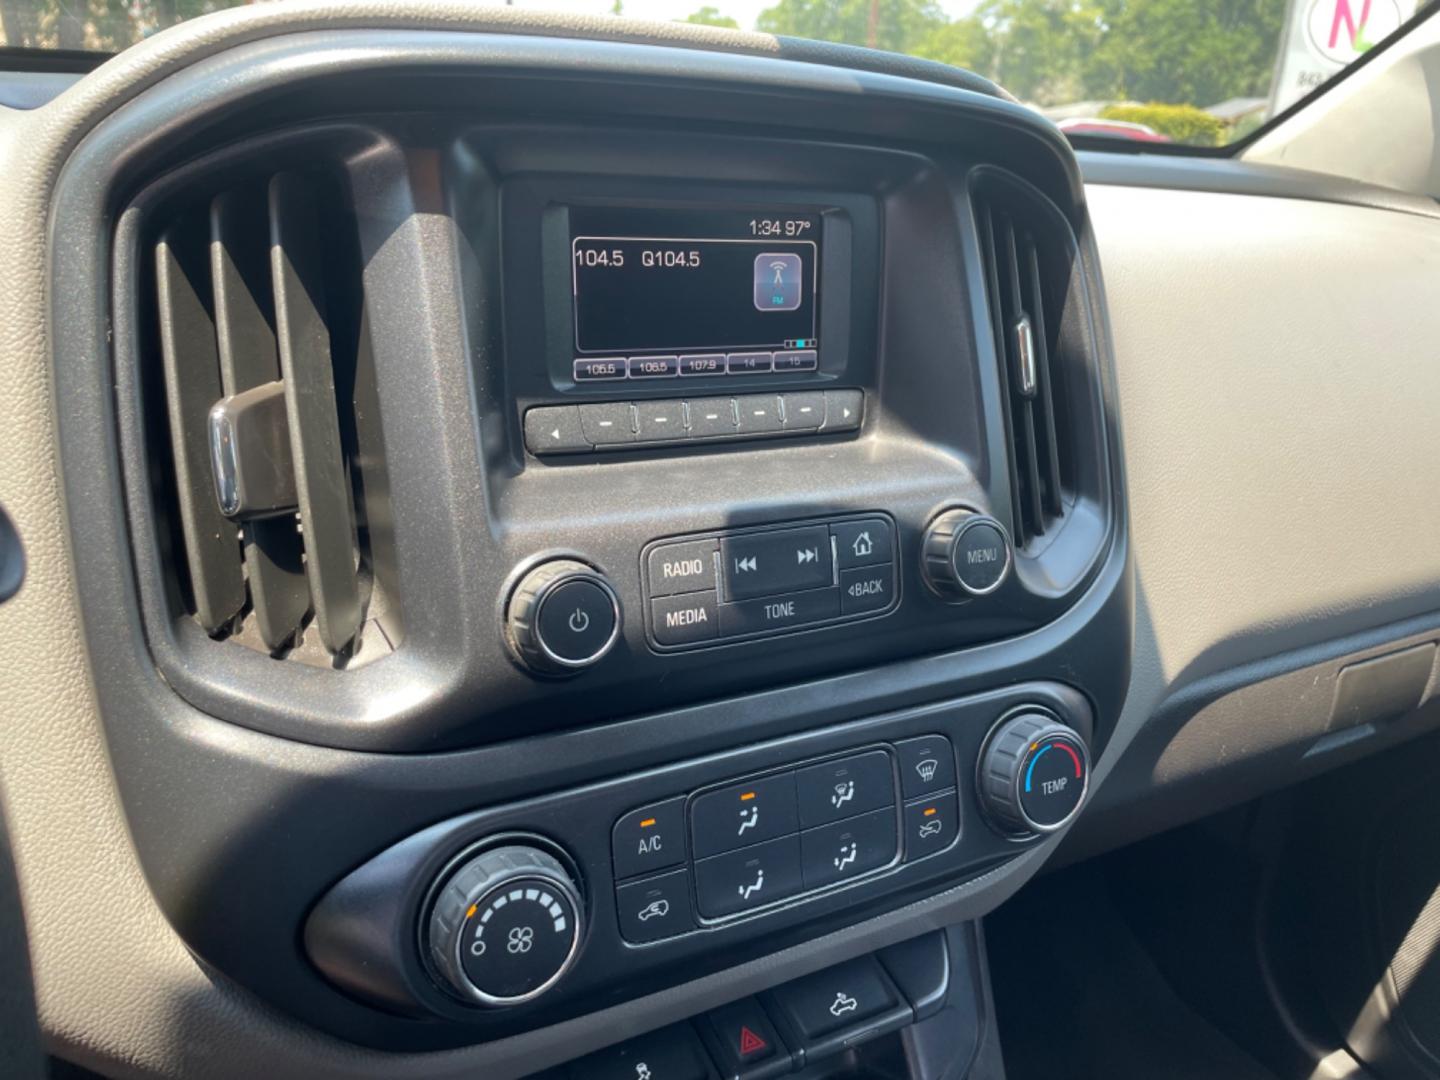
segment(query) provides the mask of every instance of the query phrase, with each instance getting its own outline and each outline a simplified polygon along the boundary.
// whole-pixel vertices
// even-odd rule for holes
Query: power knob
[[[1007,577],[1013,560],[1008,536],[1003,526],[994,518],[969,509],[952,509],[941,514],[928,526],[922,546],[922,573],[928,585],[942,597],[959,599],[983,596],[998,589]]]
[[[572,559],[557,559],[542,563],[525,574],[513,591],[506,612],[506,637],[517,658],[531,670],[549,674],[573,674],[602,660],[620,637],[621,609],[618,597],[605,576],[588,565]]]
[[[515,845],[492,848],[465,862],[442,884],[426,927],[426,942],[433,968],[450,990],[467,1000],[493,1007],[515,1005],[534,999],[556,984],[573,963],[581,936],[582,905],[576,885],[558,859],[537,847]]]
[[[998,830],[1012,837],[1024,838],[1060,830],[1079,811],[1088,787],[1089,764],[1088,749],[1078,733],[1045,712],[1023,712],[1000,722],[987,738],[981,756],[977,786],[987,816]]]

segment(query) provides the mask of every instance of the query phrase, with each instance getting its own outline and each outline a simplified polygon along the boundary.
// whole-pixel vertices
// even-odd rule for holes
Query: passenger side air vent
[[[973,197],[997,357],[1002,361],[1007,399],[1007,443],[1016,544],[1023,549],[1057,530],[1073,501],[1075,473],[1072,415],[1065,371],[1075,360],[1083,369],[1085,356],[1067,357],[1071,344],[1062,332],[1063,308],[1072,300],[1073,276],[1076,270],[1073,242],[1057,209],[1032,190],[996,176],[977,185]]]
[[[383,454],[367,402],[372,398],[353,217],[328,177],[317,173],[278,173],[198,197],[162,219],[153,235],[154,323],[161,378],[148,380],[166,406],[147,410],[147,425],[158,478],[157,509],[177,548],[167,567],[178,604],[214,638],[229,638],[277,656],[342,668],[392,651],[394,600],[375,587],[372,524],[387,517],[381,505]]]

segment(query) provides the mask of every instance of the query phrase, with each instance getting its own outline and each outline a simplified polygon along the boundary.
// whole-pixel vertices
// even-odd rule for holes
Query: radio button
[[[727,637],[800,626],[837,617],[840,613],[838,588],[827,588],[720,605],[720,636]]]
[[[701,859],[797,832],[799,825],[794,772],[786,772],[751,781],[735,784],[700,795],[691,805],[692,853],[695,859]]]
[[[782,432],[784,428],[781,406],[778,394],[742,396],[735,398],[739,433],[743,435]]]
[[[663,646],[685,645],[712,640],[718,636],[719,628],[716,592],[710,591],[655,599],[651,604],[653,634],[657,643]]]
[[[690,438],[695,439],[733,436],[737,434],[737,426],[734,404],[731,398],[692,399],[688,403],[690,424],[689,431]]]
[[[767,373],[772,371],[772,355],[768,352],[728,353],[728,373],[733,374]]]
[[[663,546],[652,549],[648,556],[648,578],[651,597],[660,597],[705,590],[715,590],[715,555],[718,541],[711,539]]]
[[[586,451],[592,448],[583,431],[578,408],[574,406],[532,408],[525,413],[524,428],[526,447],[535,455]]]
[[[783,395],[785,414],[785,427],[787,431],[812,430],[817,429],[824,423],[826,415],[826,405],[824,393],[818,392],[788,393]]]
[[[592,444],[601,445],[634,442],[635,436],[632,404],[626,403],[604,403],[600,404],[584,404],[579,406],[581,424],[585,436]]]
[[[627,363],[625,358],[609,358],[605,359],[575,359],[574,364],[574,376],[576,382],[585,382],[619,380],[627,378]]]
[[[727,369],[727,358],[724,353],[717,354],[705,354],[685,355],[679,356],[679,372],[681,376],[700,376],[725,374]]]
[[[774,371],[779,372],[805,372],[818,370],[818,353],[814,350],[790,350],[776,352],[773,357]]]
[[[823,526],[747,534],[724,538],[721,542],[723,580],[727,599],[738,600],[795,592],[829,586],[833,581],[832,558],[829,530]]]
[[[643,401],[635,405],[639,442],[665,442],[680,441],[687,438],[683,406],[679,400]]]
[[[629,377],[633,379],[675,377],[679,371],[678,356],[631,357],[628,365]]]

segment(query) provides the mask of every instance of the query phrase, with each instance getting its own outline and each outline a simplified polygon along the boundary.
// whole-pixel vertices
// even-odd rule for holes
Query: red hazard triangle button
[[[746,1026],[742,1025],[739,1037],[739,1047],[741,1056],[743,1057],[758,1053],[768,1049],[768,1043],[759,1035]]]

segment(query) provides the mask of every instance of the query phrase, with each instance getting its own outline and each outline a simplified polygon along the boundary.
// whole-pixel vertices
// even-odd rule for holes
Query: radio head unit
[[[629,378],[818,370],[820,215],[792,210],[702,210],[586,206],[569,208],[576,382]]]

